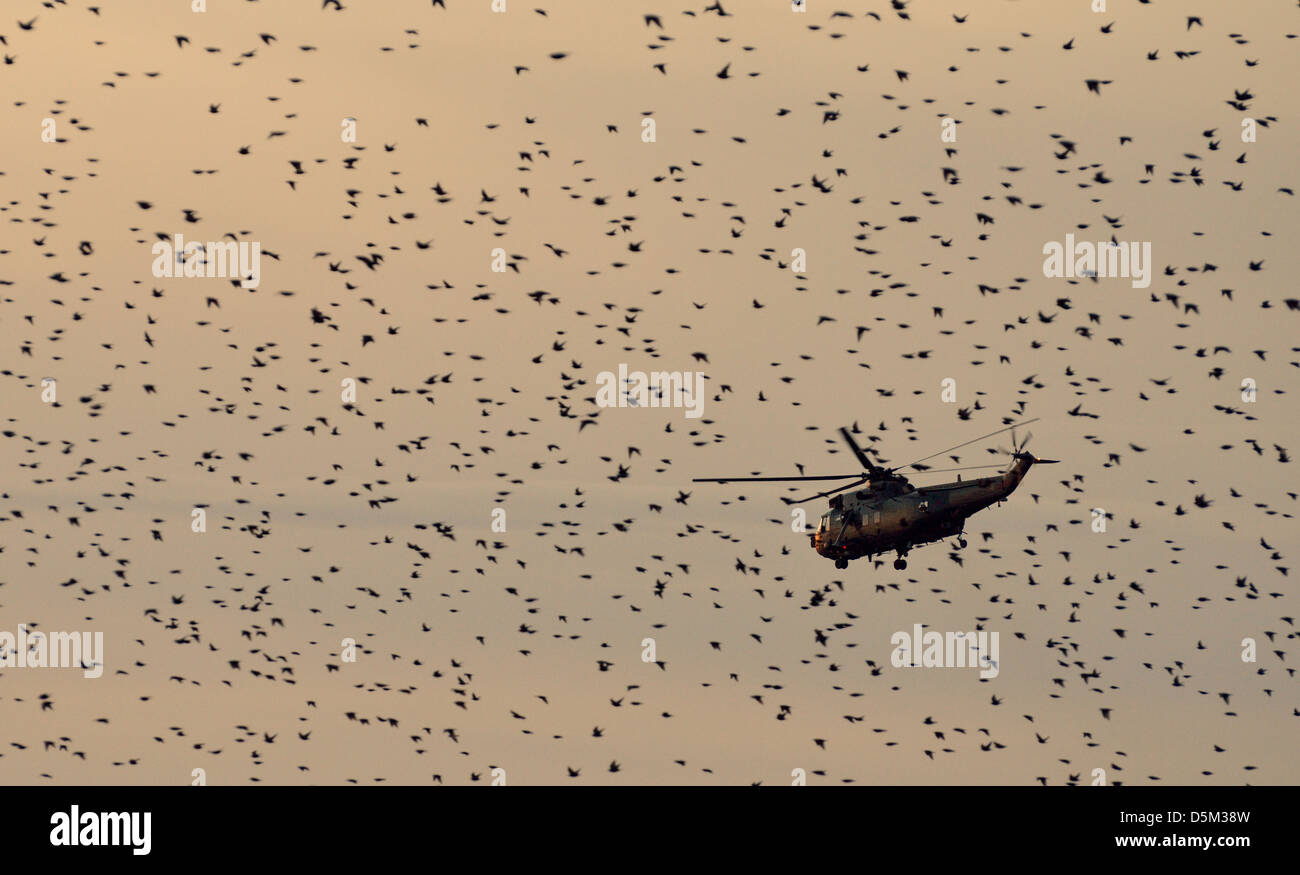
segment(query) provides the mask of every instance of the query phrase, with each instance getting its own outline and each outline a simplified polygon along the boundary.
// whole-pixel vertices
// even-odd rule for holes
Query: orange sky
[[[1294,648],[1294,470],[1273,445],[1295,452],[1295,246],[1295,154],[1296,13],[1279,5],[1072,3],[908,4],[908,21],[880,3],[877,18],[731,1],[724,19],[697,5],[516,4],[351,2],[343,12],[263,3],[119,2],[56,8],[13,2],[6,37],[0,309],[5,439],[0,442],[0,626],[103,631],[105,675],[1,669],[0,782],[188,784],[196,767],[213,783],[468,783],[500,766],[512,783],[788,783],[798,767],[815,783],[1090,783],[1094,767],[1128,783],[1296,783]],[[839,573],[790,524],[781,485],[692,486],[692,476],[854,472],[834,430],[855,420],[895,465],[993,430],[1009,418],[1038,417],[1032,451],[1064,464],[1032,471],[1013,499],[972,519],[961,566],[938,544],[914,551],[906,572],[858,563]],[[262,245],[262,283],[250,291],[220,279],[155,279],[151,243],[178,233],[205,242],[230,234]],[[890,635],[914,626],[1000,631],[1000,674],[892,668]],[[1151,286],[1044,278],[1042,246],[1066,238],[1150,242],[1156,270]],[[704,371],[710,390],[703,412],[595,408],[597,373],[630,369]],[[1239,137],[1242,116],[1271,121],[1249,145]],[[962,465],[998,461],[980,445],[957,450]],[[341,379],[359,381],[354,409],[340,405]],[[56,379],[60,406],[41,403],[41,378]],[[1106,534],[1090,531],[1090,507],[1112,514]],[[208,506],[208,533],[189,531],[194,506]],[[959,120],[957,143],[940,141],[941,118]],[[1259,641],[1258,664],[1239,659],[1245,637]],[[340,665],[343,637],[369,651]],[[357,119],[357,143],[339,142],[345,117]],[[520,269],[491,272],[496,246]],[[804,274],[786,268],[796,247],[808,255]],[[666,669],[640,660],[648,636]],[[1258,401],[1242,403],[1242,379],[1257,381]],[[504,535],[489,528],[495,507],[508,512]],[[46,117],[65,142],[41,142]],[[1248,111],[1225,105],[1248,88]],[[950,376],[959,403],[938,396]]]

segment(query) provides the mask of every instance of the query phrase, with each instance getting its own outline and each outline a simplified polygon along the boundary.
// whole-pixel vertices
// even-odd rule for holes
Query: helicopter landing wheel
[[[960,549],[964,549],[967,547],[967,543],[964,537],[959,537],[957,544]]]
[[[893,565],[894,569],[899,571],[906,569],[907,565],[907,561],[901,557],[894,560]]]
[[[835,567],[842,570],[848,568],[848,560],[844,559],[835,559]]]

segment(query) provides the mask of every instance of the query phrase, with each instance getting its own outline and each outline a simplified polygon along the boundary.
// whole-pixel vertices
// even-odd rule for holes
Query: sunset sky
[[[0,668],[0,782],[15,784],[189,784],[200,767],[208,784],[490,784],[498,767],[507,784],[789,784],[801,768],[809,785],[1094,783],[1232,784],[1300,782],[1295,589],[1297,407],[1297,9],[1282,3],[1111,3],[1099,14],[1085,0],[847,5],[726,0],[724,17],[699,5],[508,2],[346,0],[341,11],[311,3],[151,0],[59,5],[6,3],[0,172],[0,628],[103,632],[106,671]],[[819,484],[691,484],[692,477],[856,473],[836,429],[855,423],[882,464],[899,465],[1035,416],[1031,452],[1062,464],[1033,470],[1010,500],[970,519],[965,552],[937,543],[913,550],[906,571],[860,559],[841,572],[811,550],[779,497],[812,495]],[[919,623],[940,631],[999,632],[1000,672],[892,667],[890,637]],[[261,281],[153,276],[151,245],[172,236],[260,243]],[[704,411],[597,407],[597,374],[626,369],[705,373]],[[1043,246],[1077,240],[1150,244],[1152,283],[1045,277]],[[1007,462],[1002,435],[930,460],[936,468]],[[339,659],[345,637],[360,646],[356,663]],[[207,532],[190,530],[195,507],[207,510]],[[918,486],[956,476],[906,473]]]

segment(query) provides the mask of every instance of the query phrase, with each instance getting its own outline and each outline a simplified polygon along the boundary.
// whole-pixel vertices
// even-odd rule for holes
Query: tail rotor
[[[1056,460],[1040,459],[1025,451],[1033,436],[1032,431],[1026,433],[1023,440],[1018,440],[1014,428],[1011,432],[1012,438],[1012,448],[1009,450],[1000,446],[997,451],[1002,454],[1009,456],[1013,460],[1026,459],[1035,464],[1052,464],[1060,462]]]

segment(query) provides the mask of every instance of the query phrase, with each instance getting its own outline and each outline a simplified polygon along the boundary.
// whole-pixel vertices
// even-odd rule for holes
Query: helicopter
[[[815,532],[809,535],[811,548],[823,557],[834,560],[836,569],[846,569],[850,560],[891,552],[898,554],[892,566],[898,571],[907,568],[906,557],[911,549],[955,536],[959,548],[967,547],[963,534],[965,521],[975,513],[1008,498],[1034,464],[1054,464],[1060,460],[1039,459],[1024,450],[1033,433],[1017,444],[1014,430],[1039,420],[1033,419],[1011,425],[903,465],[887,469],[875,463],[855,441],[847,427],[838,431],[865,470],[857,474],[784,477],[737,477],[693,478],[692,482],[709,483],[855,480],[847,485],[799,499],[781,498],[789,506],[829,496],[829,505]],[[1012,430],[1012,450],[999,450],[1011,457],[1011,464],[1000,474],[963,481],[959,473],[957,481],[916,488],[899,472],[910,467],[926,474],[1001,467],[997,464],[933,470],[923,465],[926,460]]]

